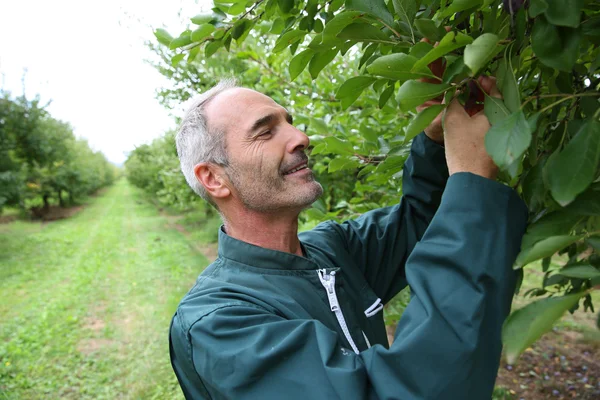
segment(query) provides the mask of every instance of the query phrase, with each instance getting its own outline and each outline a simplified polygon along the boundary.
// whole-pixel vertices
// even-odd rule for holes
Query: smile
[[[285,175],[289,175],[298,171],[309,168],[306,162],[302,164],[301,164],[283,174]]]

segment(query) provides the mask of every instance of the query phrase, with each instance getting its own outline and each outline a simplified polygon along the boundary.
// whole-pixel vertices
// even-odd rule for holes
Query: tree
[[[493,125],[486,137],[486,149],[501,170],[500,180],[517,190],[530,209],[530,223],[514,268],[522,273],[524,268],[540,259],[544,278],[543,287],[530,293],[535,296],[549,296],[513,313],[506,322],[503,337],[509,362],[548,329],[567,310],[575,310],[582,301],[584,309],[593,309],[590,292],[600,283],[600,92],[600,4],[592,0],[573,0],[567,8],[559,0],[388,0],[226,0],[217,0],[212,13],[191,17],[191,27],[174,38],[161,28],[154,31],[158,42],[169,47],[174,75],[183,69],[196,90],[206,82],[191,69],[200,65],[208,67],[222,48],[277,70],[275,62],[288,66],[288,74],[281,74],[279,87],[269,86],[271,96],[310,114],[301,117],[299,123],[314,140],[313,154],[328,154],[328,170],[358,170],[357,178],[368,175],[367,190],[356,190],[365,184],[359,180],[344,206],[353,212],[352,201],[369,192],[369,184],[387,184],[401,169],[409,141],[433,120],[445,106],[439,106],[415,113],[415,107],[429,99],[459,97],[469,113],[483,109]],[[483,74],[496,76],[503,100],[487,96],[478,86],[476,76]],[[329,73],[329,82],[335,84],[335,96],[318,77]],[[262,52],[257,46],[244,50],[245,40],[269,47]],[[377,202],[360,202],[370,208],[386,202],[384,194]],[[341,127],[336,121],[341,110],[347,123]],[[314,122],[324,108],[330,117]],[[261,77],[255,86],[259,91],[266,78]],[[307,95],[290,98],[297,90]],[[270,47],[269,34],[277,38]],[[218,63],[211,68],[227,69]],[[313,218],[329,216],[318,212]]]

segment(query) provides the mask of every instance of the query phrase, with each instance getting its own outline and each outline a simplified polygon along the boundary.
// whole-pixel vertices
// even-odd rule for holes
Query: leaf
[[[502,99],[490,96],[485,92],[484,108],[484,112],[492,126],[497,124],[505,119],[510,116],[511,113],[505,105]]]
[[[392,25],[394,21],[392,14],[388,10],[384,0],[346,0],[345,4],[346,10],[354,10],[366,12],[381,19],[383,21],[388,25]]]
[[[544,0],[531,0],[531,3],[529,9],[529,14],[530,18],[534,18],[541,14],[545,12],[548,7],[548,3]]]
[[[584,237],[584,235],[573,236],[567,235],[563,235],[561,236],[551,236],[536,242],[532,247],[523,249],[517,257],[515,265],[516,268],[521,268],[532,262],[542,258],[554,255],[555,253],[571,244],[576,242]]]
[[[154,34],[158,41],[160,43],[167,46],[170,44],[173,39],[173,38],[165,29],[159,28],[154,31]]]
[[[176,55],[171,58],[171,64],[172,66],[176,66],[184,58],[186,54],[185,53],[181,53]]]
[[[403,21],[407,24],[410,30],[412,38],[413,44],[415,41],[413,26],[413,22],[415,18],[417,10],[416,3],[414,0],[393,0],[393,4],[395,12],[400,18]]]
[[[552,25],[563,26],[574,28],[579,27],[584,0],[570,0],[566,5],[564,0],[546,0],[547,6],[544,13],[546,18]]]
[[[530,210],[537,210],[543,207],[547,191],[547,190],[544,184],[543,173],[543,168],[545,164],[545,159],[540,161],[532,168],[530,168],[523,180],[522,187],[522,196],[528,205]]]
[[[476,76],[480,69],[488,64],[496,54],[497,54],[502,50],[503,46],[499,44],[499,37],[490,33],[485,33],[476,39],[470,44],[466,46],[464,53],[464,62],[471,70],[471,76]]]
[[[380,57],[375,60],[367,67],[367,71],[371,74],[381,76],[392,79],[403,81],[425,77],[431,78],[434,77],[431,71],[426,66],[416,71],[412,71],[413,67],[417,60],[415,57],[402,53],[395,53]]]
[[[378,28],[372,25],[363,23],[353,23],[344,28],[336,37],[346,40],[350,40],[366,42],[374,42],[393,43],[388,35],[383,32]]]
[[[532,247],[536,243],[550,236],[567,235],[572,231],[574,227],[579,221],[578,219],[574,219],[572,214],[566,213],[562,209],[545,215],[538,220],[528,226],[522,241],[521,248],[524,249]]]
[[[429,43],[422,41],[415,44],[415,45],[411,47],[408,54],[416,58],[415,62],[419,59],[423,57],[430,51],[433,49],[433,45]]]
[[[381,93],[378,104],[379,108],[382,109],[385,105],[394,92],[395,86],[393,84],[389,86]]]
[[[583,192],[593,181],[600,161],[600,123],[596,120],[588,120],[580,129],[576,135],[565,147],[560,153],[556,153],[551,156],[547,162],[545,170],[550,190],[553,198],[564,207],[573,201],[578,194]]]
[[[475,7],[483,5],[483,0],[454,0],[441,14],[442,17],[448,17],[455,13],[469,9]]]
[[[600,216],[600,184],[594,184],[584,192],[576,197],[576,199],[566,207],[564,209],[565,212],[580,216]]]
[[[504,347],[506,358],[508,364],[514,364],[521,353],[545,333],[551,329],[553,325],[565,312],[573,307],[586,293],[585,292],[559,297],[552,297],[536,301],[514,312],[508,317],[503,326],[502,333],[502,340]]]
[[[377,79],[373,77],[363,76],[357,76],[359,77],[354,77],[347,80],[340,86],[336,94],[336,98],[342,100],[342,109],[347,109],[360,95],[367,87],[377,80]]]
[[[190,31],[184,31],[180,36],[172,40],[169,45],[169,49],[173,50],[187,45],[191,43]]]
[[[463,57],[459,57],[447,67],[445,71],[444,70],[443,81],[445,83],[449,83],[455,80],[460,80],[463,74],[465,78],[470,71],[468,67],[464,63]]]
[[[512,164],[521,157],[528,148],[532,139],[530,128],[522,111],[519,111],[498,122],[490,128],[485,137],[485,146],[488,153],[492,158],[497,166],[502,170],[506,170]]]
[[[290,79],[293,81],[306,67],[314,55],[316,53],[311,49],[307,49],[295,55],[291,60],[289,66]]]
[[[465,46],[473,42],[471,37],[461,33],[448,32],[440,42],[437,47],[435,47],[422,58],[416,62],[413,67],[413,71],[421,69],[437,59],[452,51]]]
[[[191,38],[193,42],[197,42],[200,41],[211,34],[215,29],[214,25],[209,24],[205,24],[203,25],[202,25],[191,33]]]
[[[400,109],[406,112],[423,103],[444,93],[451,86],[447,84],[434,84],[422,82],[414,80],[408,80],[402,84],[397,94],[396,100],[398,101]]]
[[[436,42],[441,40],[447,32],[441,26],[437,26],[433,20],[429,19],[415,19],[414,24],[418,31],[426,38],[432,41]]]
[[[322,35],[324,42],[331,38],[335,38],[345,27],[355,22],[365,14],[359,11],[345,11],[338,14],[326,24],[323,30]]]
[[[335,154],[346,155],[354,155],[354,150],[352,144],[346,140],[342,140],[336,137],[331,136],[325,138],[324,141],[326,143],[328,151]]]
[[[223,41],[221,40],[216,40],[209,43],[205,46],[205,57],[209,57],[215,53],[219,48],[223,46]]]
[[[337,54],[338,50],[334,49],[328,51],[316,53],[310,61],[309,66],[309,71],[311,75],[312,79],[316,79],[321,70],[333,60]]]
[[[197,25],[202,25],[223,19],[222,17],[216,14],[212,13],[205,13],[203,14],[199,14],[191,18],[191,22]]]
[[[328,172],[331,173],[344,170],[353,169],[357,168],[360,163],[356,160],[351,158],[345,157],[336,157],[329,162],[328,167]]]
[[[549,23],[543,16],[539,16],[535,21],[531,35],[532,47],[533,51],[543,64],[549,67],[563,71],[570,71],[575,64],[579,55],[579,48],[582,37],[580,28],[557,27]]]
[[[274,47],[272,51],[275,53],[281,52],[290,45],[303,39],[306,34],[306,31],[296,30],[291,30],[284,33],[277,39]]]
[[[497,72],[497,83],[499,91],[502,93],[504,103],[511,112],[516,112],[520,110],[521,103],[519,90],[512,66],[509,49],[507,49],[503,58],[500,60]]]
[[[405,143],[411,140],[428,126],[442,111],[445,107],[445,105],[433,105],[426,108],[417,114],[415,118],[410,122],[406,129],[404,140]]]
[[[572,278],[587,279],[591,279],[596,277],[600,277],[600,271],[591,265],[589,264],[580,264],[578,265],[568,265],[561,269],[559,272],[561,275]]]
[[[283,14],[287,14],[293,9],[294,5],[294,0],[278,0],[278,4],[279,8]]]

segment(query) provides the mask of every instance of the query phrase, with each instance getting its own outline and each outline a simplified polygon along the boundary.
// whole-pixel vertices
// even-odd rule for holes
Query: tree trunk
[[[62,196],[62,190],[58,190],[58,194],[59,204],[61,208],[64,208],[65,206],[64,200]]]

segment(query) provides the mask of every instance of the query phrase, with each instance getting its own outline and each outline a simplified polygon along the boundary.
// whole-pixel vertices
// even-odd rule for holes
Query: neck
[[[303,257],[302,250],[298,236],[298,212],[285,215],[277,214],[267,214],[243,209],[230,215],[225,215],[224,220],[225,230],[228,235],[234,238],[260,247],[295,254]]]

